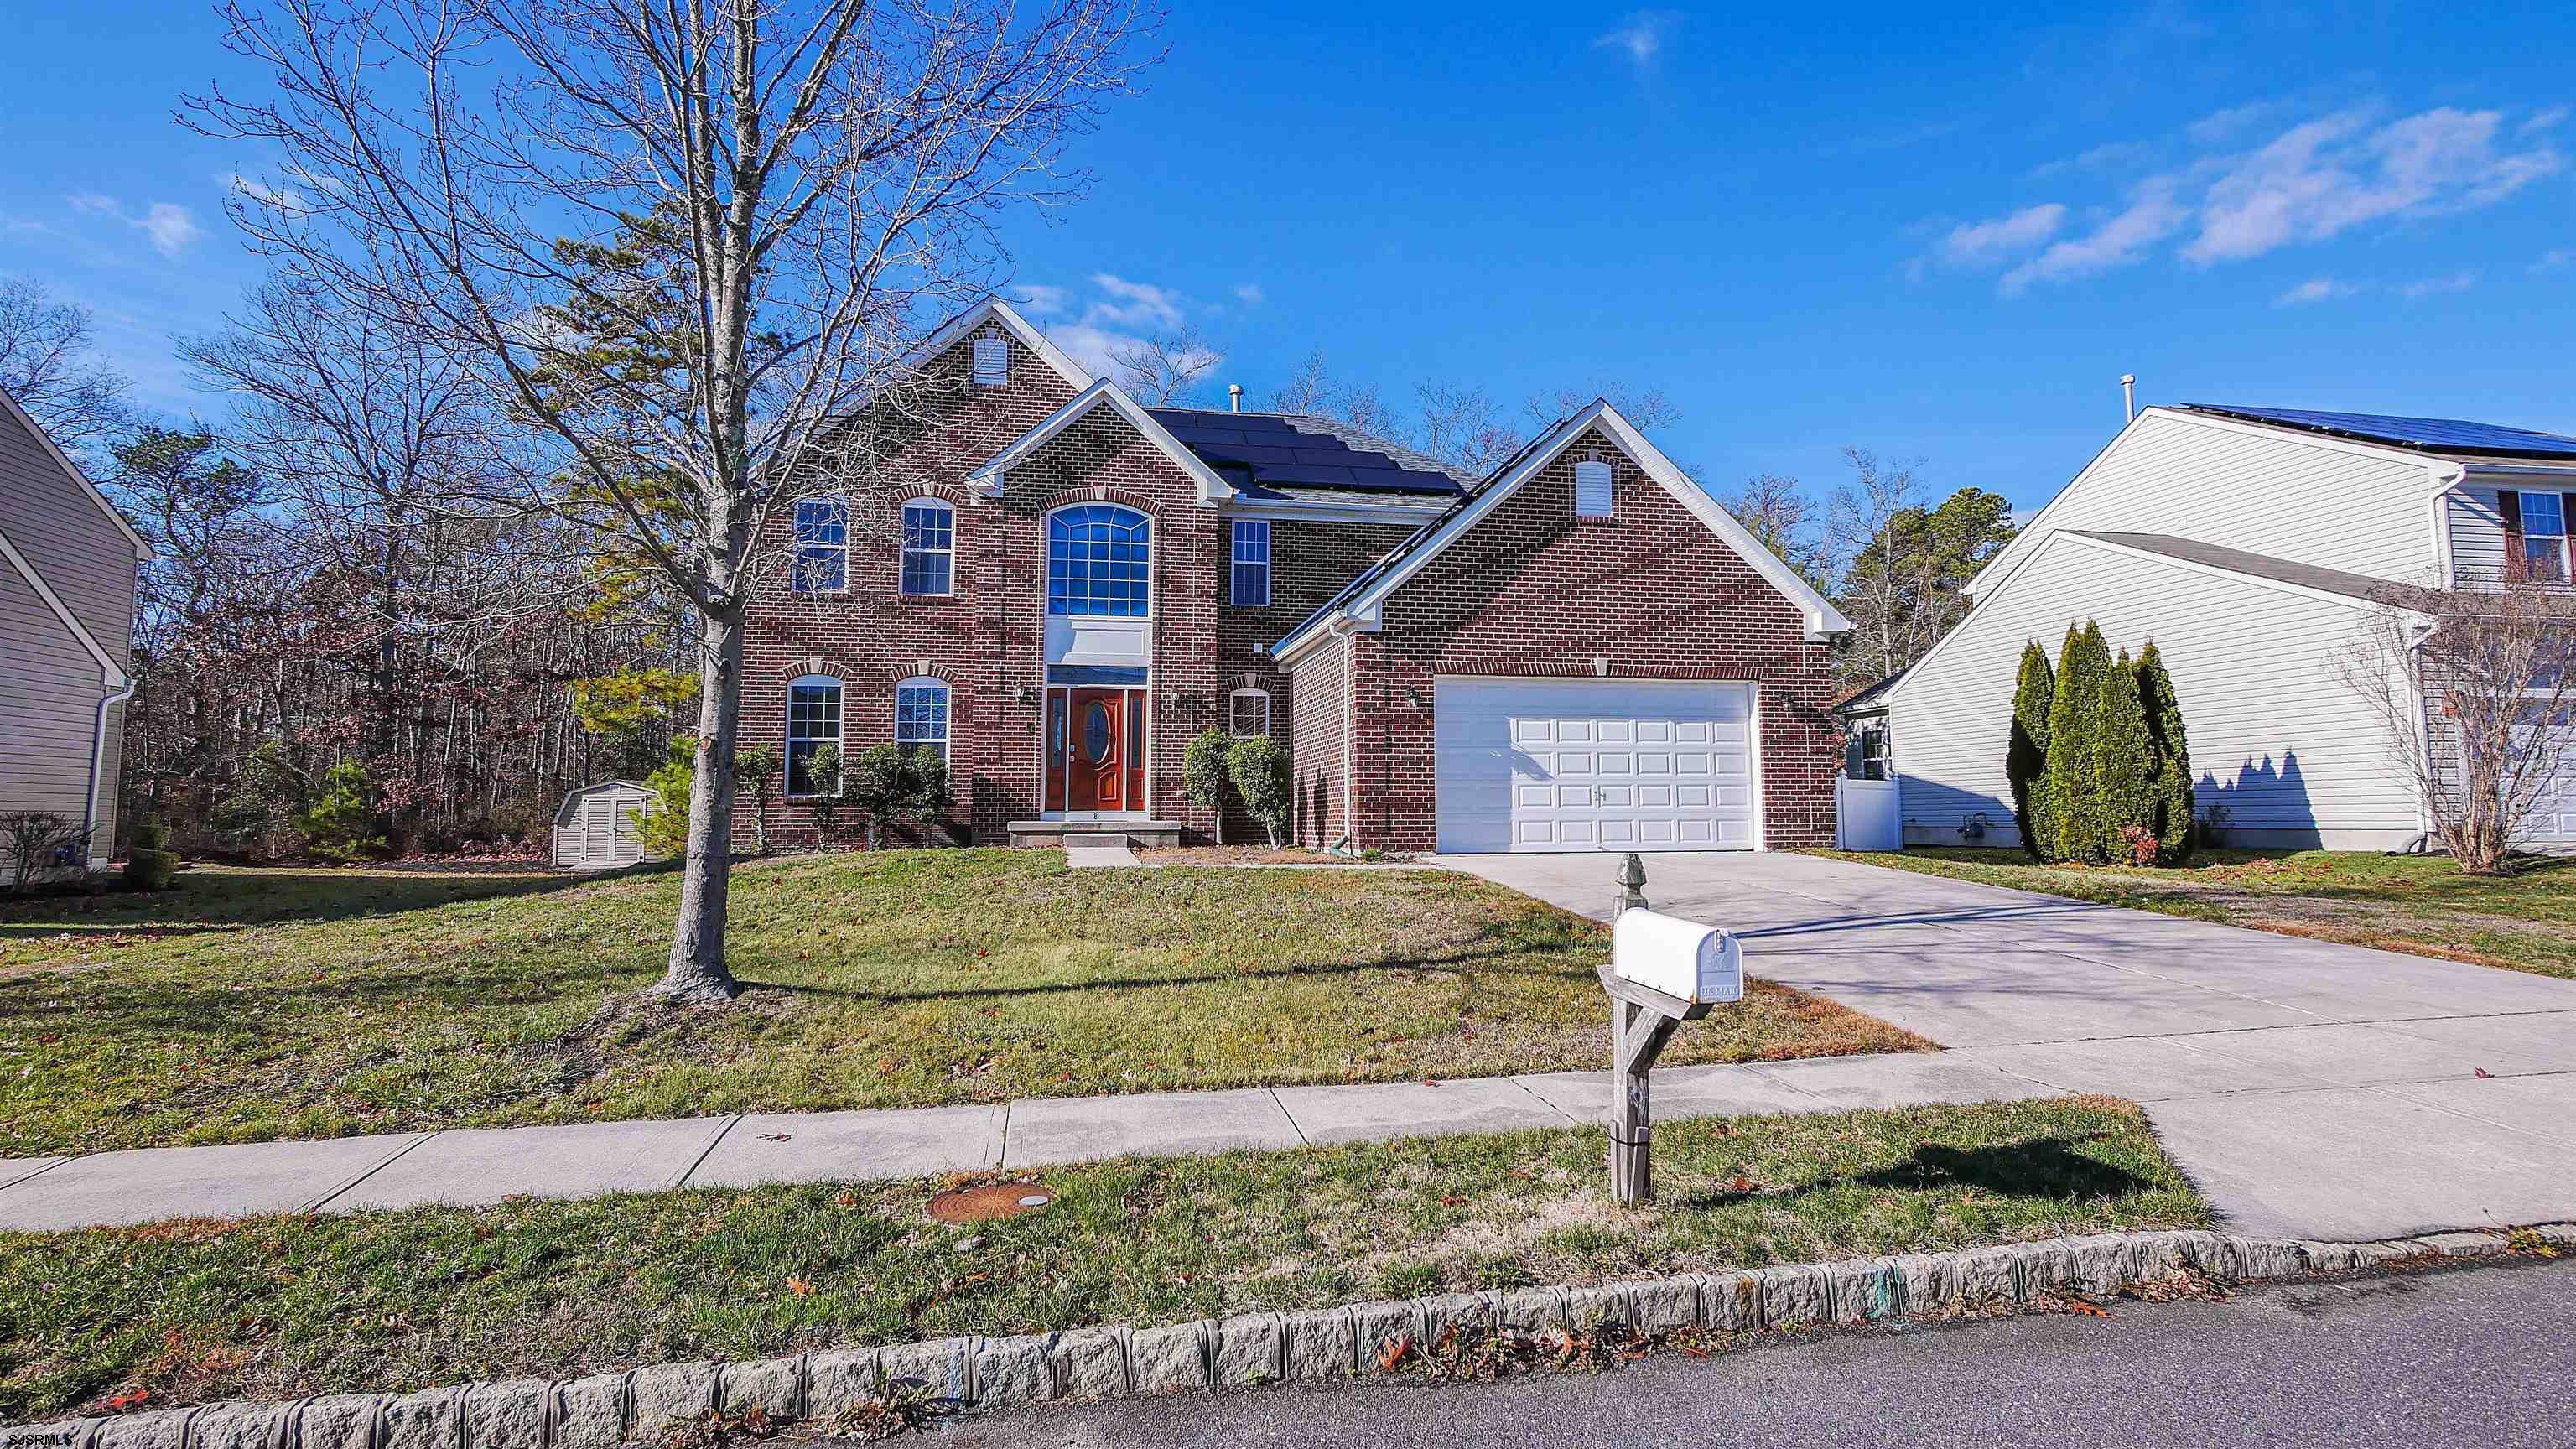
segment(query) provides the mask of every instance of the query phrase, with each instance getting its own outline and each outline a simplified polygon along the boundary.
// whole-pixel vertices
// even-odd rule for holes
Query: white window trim
[[[896,580],[898,596],[909,598],[936,598],[954,596],[956,589],[956,559],[955,536],[957,517],[955,507],[943,499],[928,494],[906,499],[897,511],[898,553]],[[914,549],[907,543],[904,515],[916,507],[934,507],[947,514],[950,544],[946,549]],[[946,589],[930,592],[915,592],[904,587],[904,565],[906,557],[915,553],[944,555],[948,561]]]
[[[1229,581],[1229,602],[1240,607],[1268,607],[1272,600],[1272,559],[1273,535],[1268,520],[1236,518],[1230,524]],[[1251,603],[1241,597],[1239,571],[1248,566],[1257,566],[1260,572],[1262,597],[1258,603]],[[1240,557],[1246,528],[1257,528],[1260,532],[1262,555],[1257,561]]]
[[[2524,552],[2524,559],[2508,562],[2521,571],[2528,573],[2530,541],[2536,538],[2556,538],[2560,557],[2557,578],[2542,582],[2563,583],[2576,582],[2576,548],[2571,548],[2571,528],[2568,515],[2576,493],[2553,489],[2517,489],[2525,527],[2520,531]],[[2555,534],[2534,534],[2529,529],[2529,499],[2542,493],[2556,498],[2559,512],[2559,528]]]
[[[1041,617],[1075,620],[1153,622],[1161,601],[1157,566],[1160,543],[1160,522],[1155,515],[1123,503],[1098,499],[1082,499],[1051,509],[1047,512],[1041,581]],[[1146,557],[1144,561],[1147,609],[1139,615],[1073,614],[1055,615],[1052,611],[1052,532],[1054,519],[1060,514],[1087,507],[1111,507],[1145,520]]]
[[[896,711],[895,744],[927,744],[926,740],[904,740],[901,735],[901,693],[909,688],[935,688],[941,696],[943,731],[937,741],[944,765],[950,762],[953,737],[954,709],[953,689],[949,682],[936,676],[910,676],[898,682],[894,697]]]
[[[847,749],[846,745],[848,693],[846,682],[832,675],[802,675],[790,681],[787,688],[783,735],[786,751],[782,763],[781,794],[788,799],[838,798],[846,785]],[[842,778],[831,792],[799,792],[792,789],[794,748],[799,742],[829,743],[840,749],[844,756]],[[795,735],[794,695],[797,688],[810,685],[829,685],[838,693],[838,707],[835,712],[837,731],[832,737]]]
[[[846,495],[813,495],[795,500],[790,517],[790,565],[789,588],[792,593],[807,595],[829,595],[848,593],[850,578],[850,551],[849,547],[850,505]],[[801,514],[807,505],[839,504],[842,521],[842,541],[838,544],[806,544],[797,538]],[[840,584],[829,588],[804,586],[805,551],[809,549],[837,552],[840,558]]]
[[[1228,696],[1227,731],[1230,738],[1272,738],[1272,725],[1271,694],[1267,690],[1255,688],[1243,688],[1232,691]],[[1255,734],[1246,734],[1237,727],[1236,702],[1247,698],[1258,698],[1261,702],[1261,729]]]

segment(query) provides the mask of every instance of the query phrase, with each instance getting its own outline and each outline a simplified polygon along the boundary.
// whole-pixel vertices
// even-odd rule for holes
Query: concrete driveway
[[[1647,894],[1654,908],[1735,930],[1752,973],[1817,993],[1940,1042],[1959,1057],[2065,1091],[2106,1092],[2144,1102],[2170,1151],[2236,1225],[2249,1232],[2348,1238],[2576,1218],[2576,982],[2229,927],[1791,853],[1649,855]],[[1600,919],[1608,917],[1615,855],[1440,857],[1440,862]]]

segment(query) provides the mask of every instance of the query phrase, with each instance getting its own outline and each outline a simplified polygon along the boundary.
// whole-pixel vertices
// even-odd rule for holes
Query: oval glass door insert
[[[1095,766],[1103,765],[1108,759],[1114,743],[1114,733],[1111,726],[1110,713],[1103,701],[1093,700],[1086,708],[1083,724],[1083,746],[1086,758]]]

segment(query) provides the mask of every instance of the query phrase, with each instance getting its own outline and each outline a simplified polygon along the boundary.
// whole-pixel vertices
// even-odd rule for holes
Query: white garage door
[[[2524,836],[2531,844],[2557,849],[2576,843],[2576,746],[2569,746],[2559,760],[2553,776],[2543,784],[2524,823]]]
[[[1749,849],[1755,845],[1751,686],[1701,681],[1441,679],[1435,683],[1435,774],[1437,846],[1446,853]]]

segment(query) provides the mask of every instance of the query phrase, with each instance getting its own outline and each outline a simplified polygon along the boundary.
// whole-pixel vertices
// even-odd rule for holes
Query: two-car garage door
[[[1444,677],[1435,681],[1435,788],[1438,849],[1456,853],[1752,849],[1756,843],[1752,688],[1742,683],[1645,680],[1538,680]]]

